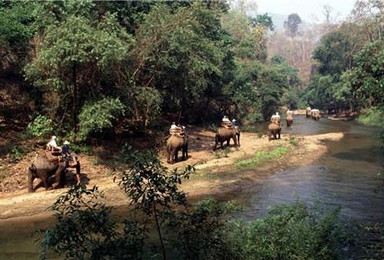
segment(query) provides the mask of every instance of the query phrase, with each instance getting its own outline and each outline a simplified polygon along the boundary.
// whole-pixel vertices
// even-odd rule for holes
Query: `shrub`
[[[107,129],[113,127],[113,123],[119,115],[124,115],[124,111],[125,107],[119,99],[107,98],[94,102],[89,102],[84,105],[81,112],[79,116],[79,131],[81,138],[86,139],[90,135],[95,132],[102,132]]]
[[[249,259],[272,260],[277,259],[284,260],[303,259],[314,260],[343,259],[344,255],[343,246],[347,241],[349,235],[345,232],[345,228],[339,218],[340,208],[327,209],[316,207],[310,208],[303,202],[298,201],[291,205],[279,205],[270,209],[267,217],[252,222],[248,224],[241,222],[233,222],[233,240],[240,244],[243,251],[244,259]]]
[[[53,205],[52,208],[55,212],[57,223],[52,229],[45,229],[37,231],[39,237],[37,240],[41,250],[41,254],[40,259],[47,259],[46,256],[50,249],[60,255],[65,255],[65,259],[141,259],[141,254],[143,246],[143,231],[135,221],[125,221],[119,226],[111,217],[111,207],[106,206],[103,202],[104,195],[95,187],[88,189],[83,185],[77,185],[70,188],[67,193],[61,195]]]
[[[27,133],[35,137],[46,137],[50,135],[53,131],[53,124],[52,120],[43,115],[38,115],[34,120],[34,121],[28,124],[27,129]]]

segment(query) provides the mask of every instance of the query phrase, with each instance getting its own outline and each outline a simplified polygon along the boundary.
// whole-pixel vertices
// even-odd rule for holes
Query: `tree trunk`
[[[160,226],[158,218],[156,206],[155,205],[153,206],[154,210],[155,221],[156,223],[157,229],[160,241],[163,255],[163,260],[166,260],[166,253],[164,243],[162,237]]]
[[[73,89],[72,93],[73,105],[72,109],[73,125],[74,132],[77,133],[78,131],[78,114],[77,116],[78,108],[78,95],[77,76],[77,66],[78,65],[74,64],[72,70],[72,77]]]

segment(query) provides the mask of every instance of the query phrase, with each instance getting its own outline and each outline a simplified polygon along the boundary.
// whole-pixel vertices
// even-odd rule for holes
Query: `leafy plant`
[[[103,202],[104,196],[96,186],[88,190],[84,184],[73,186],[64,194],[59,197],[53,205],[52,208],[55,212],[57,223],[53,228],[40,230],[35,233],[38,235],[37,242],[41,249],[41,255],[40,259],[47,259],[48,250],[52,250],[60,255],[65,255],[65,259],[140,259],[144,240],[142,228],[134,221],[124,221],[121,226],[111,219],[111,207],[106,206]]]
[[[52,134],[53,130],[53,124],[52,120],[43,115],[38,115],[34,120],[34,121],[28,124],[27,128],[27,132],[31,135],[35,137],[46,137]]]
[[[317,204],[312,207],[308,207],[303,201],[298,201],[291,205],[282,204],[271,208],[265,218],[259,219],[248,224],[240,222],[233,222],[233,240],[241,244],[241,249],[245,259],[253,259],[268,260],[281,259],[285,260],[302,259],[324,260],[329,259],[343,259],[345,256],[343,249],[344,244],[348,242],[350,235],[346,232],[346,228],[339,218],[340,211],[340,207],[330,208],[321,207]]]
[[[101,100],[96,102],[89,102],[84,105],[80,114],[79,117],[80,136],[84,139],[94,132],[101,132],[106,129],[113,127],[113,123],[119,115],[124,115],[124,106],[119,99],[105,98]]]
[[[172,206],[176,205],[183,206],[187,206],[186,194],[178,189],[178,184],[181,184],[181,179],[188,179],[190,175],[194,170],[194,167],[189,165],[181,173],[175,169],[168,172],[166,168],[162,166],[156,154],[152,151],[148,151],[141,154],[138,152],[133,152],[127,160],[130,165],[130,170],[121,173],[121,180],[120,184],[123,190],[130,199],[132,204],[136,210],[141,211],[147,219],[144,223],[149,223],[150,220],[154,220],[160,243],[163,259],[166,259],[166,252],[161,225],[167,215],[173,213]]]

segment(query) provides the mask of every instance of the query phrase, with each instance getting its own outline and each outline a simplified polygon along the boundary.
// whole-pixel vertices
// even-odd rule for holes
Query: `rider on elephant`
[[[76,156],[71,155],[71,153],[69,145],[70,143],[67,141],[66,140],[63,144],[62,149],[61,147],[62,156],[63,160],[67,161],[71,161],[74,163],[72,164],[77,164],[76,157]]]
[[[280,116],[278,112],[275,112],[277,113],[271,116],[271,120],[270,121],[274,123],[280,124]]]
[[[227,128],[228,128],[232,127],[232,123],[228,118],[226,115],[222,118],[221,126]]]

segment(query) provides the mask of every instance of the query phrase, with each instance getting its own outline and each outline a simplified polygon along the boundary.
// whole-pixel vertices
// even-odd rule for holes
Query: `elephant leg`
[[[53,188],[50,182],[49,183],[49,178],[47,174],[46,173],[43,177],[42,175],[42,181],[46,190],[51,190]]]
[[[56,184],[52,187],[55,188],[55,189],[64,187],[65,177],[65,172],[66,168],[64,167],[59,166],[59,167],[56,171],[54,176],[55,178],[55,182]]]
[[[33,166],[29,167],[28,172],[28,192],[34,192],[35,190],[33,188],[33,182],[35,178],[34,170],[36,169],[32,168],[31,167]]]
[[[76,168],[76,172],[77,184],[80,184],[81,182],[81,168],[80,163],[78,160],[77,163],[75,167]]]

